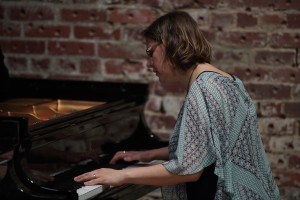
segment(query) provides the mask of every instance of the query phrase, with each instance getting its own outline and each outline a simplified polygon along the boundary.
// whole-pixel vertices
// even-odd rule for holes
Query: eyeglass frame
[[[154,46],[150,46],[146,49],[146,53],[149,58],[152,58],[154,52],[157,47],[157,46],[161,45],[157,43],[158,44],[152,45]]]

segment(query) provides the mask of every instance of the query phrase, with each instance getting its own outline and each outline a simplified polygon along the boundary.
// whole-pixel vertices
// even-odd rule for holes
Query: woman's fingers
[[[92,171],[90,172],[88,172],[75,177],[74,180],[78,182],[84,182],[89,181],[96,178],[96,172]]]
[[[133,161],[139,161],[142,154],[142,152],[140,151],[118,151],[110,161],[109,164],[114,164],[119,160],[123,160],[128,162]]]
[[[122,159],[126,161],[132,161],[131,156],[132,156],[132,152],[130,151],[120,151],[116,153],[113,157],[110,162],[110,164],[115,164],[118,160],[122,160]]]
[[[124,178],[124,174],[121,171],[123,170],[116,170],[108,168],[102,168],[100,169],[99,169],[85,173],[74,178],[75,181],[80,182],[84,182],[85,185],[94,185],[98,184],[107,185],[121,185],[123,182]]]

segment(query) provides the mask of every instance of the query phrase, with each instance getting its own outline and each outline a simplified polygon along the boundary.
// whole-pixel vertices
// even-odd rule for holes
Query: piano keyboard
[[[91,186],[84,186],[84,184],[79,182],[76,182],[72,179],[76,176],[89,171],[102,167],[116,169],[122,169],[127,167],[133,163],[137,163],[135,162],[119,162],[116,164],[112,165],[108,164],[107,160],[105,164],[103,162],[102,164],[96,163],[90,159],[88,159],[81,162],[77,165],[70,168],[59,171],[56,172],[51,174],[52,177],[55,177],[55,181],[48,182],[44,187],[49,188],[51,188],[63,191],[76,191],[78,195],[78,198],[84,200],[91,198],[99,194],[105,190],[106,189],[110,188],[110,186],[99,185]]]
[[[112,165],[107,164],[98,164],[90,160],[85,160],[79,165],[74,167],[70,169],[65,169],[61,171],[51,174],[55,179],[55,181],[48,183],[48,188],[53,188],[64,191],[76,191],[78,195],[78,200],[85,200],[90,199],[96,196],[101,193],[105,190],[110,188],[110,186],[100,185],[86,186],[82,183],[76,182],[72,179],[76,176],[85,172],[102,167],[117,169],[121,169],[135,167],[139,167],[152,165],[164,162],[160,160],[155,160],[151,162],[143,163],[145,162],[127,162],[121,161],[116,164]]]
[[[91,186],[84,186],[80,188],[76,191],[78,195],[78,200],[86,200],[91,198],[99,194],[105,190],[105,189],[109,188],[109,186],[99,185],[95,185]]]

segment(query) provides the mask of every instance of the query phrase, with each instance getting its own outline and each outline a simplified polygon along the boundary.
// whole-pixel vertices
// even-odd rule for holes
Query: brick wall
[[[184,88],[176,87],[162,88],[146,69],[145,46],[139,32],[154,19],[169,10],[178,9],[186,10],[195,18],[214,47],[214,57],[213,64],[222,69],[237,75],[242,79],[256,103],[259,117],[260,130],[267,153],[283,199],[300,199],[300,193],[300,55],[300,0],[176,0],[172,1],[162,0],[23,0],[0,0],[0,43],[6,57],[5,63],[8,67],[11,76],[18,77],[53,79],[67,79],[105,81],[148,82],[151,86],[150,97],[145,112],[149,126],[160,137],[167,139],[172,129],[184,95]]]

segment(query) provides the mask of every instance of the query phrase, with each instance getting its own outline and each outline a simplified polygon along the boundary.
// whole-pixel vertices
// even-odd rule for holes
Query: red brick
[[[203,30],[202,28],[202,31],[207,40],[211,43],[216,41],[217,40],[217,36],[216,31],[210,30],[212,29],[208,30]]]
[[[198,4],[194,4],[194,0],[183,0],[185,1],[179,0],[168,1],[164,0],[163,1],[159,0],[124,0],[124,4],[129,5],[135,5],[137,4],[145,6],[156,7],[164,8],[170,10],[181,8],[194,7]]]
[[[282,115],[282,111],[283,105],[282,103],[267,101],[269,102],[259,102],[258,105],[257,113],[259,113],[261,117],[281,117]]]
[[[58,69],[61,69],[64,73],[68,74],[66,73],[72,73],[77,72],[76,62],[75,61],[60,59],[58,63]]]
[[[157,0],[124,0],[124,4],[127,5],[133,5],[140,4],[149,6],[158,7],[162,7],[164,5],[165,1]]]
[[[172,3],[175,9],[176,8],[183,8],[192,7],[196,6],[194,4],[194,0],[183,0],[185,1],[179,0],[173,0]]]
[[[272,70],[272,79],[278,82],[285,83],[290,83],[299,84],[300,82],[300,69],[298,68],[280,68]]]
[[[107,74],[117,74],[115,75],[121,74],[123,73],[122,64],[121,62],[107,61],[109,62],[106,62],[105,66],[105,70]]]
[[[288,28],[299,29],[300,27],[300,14],[287,14],[287,26]]]
[[[294,51],[282,51],[276,50],[278,51],[272,50],[273,51],[267,50],[263,50],[259,51],[256,51],[255,54],[255,63],[257,64],[275,66],[293,66],[295,63],[296,52]]]
[[[108,21],[113,23],[128,24],[148,24],[152,22],[157,17],[154,11],[145,9],[133,9],[123,10],[115,9],[111,9],[111,10],[109,13],[109,17]]]
[[[204,8],[211,8],[209,9],[215,8],[217,7],[220,1],[218,0],[200,0],[202,1],[197,1],[197,2],[199,5],[199,7]]]
[[[10,72],[13,71],[27,71],[28,69],[27,60],[26,58],[18,57],[7,57],[6,65]]]
[[[299,188],[300,186],[300,173],[291,171],[289,170],[273,170],[273,174],[279,187],[295,187]]]
[[[287,116],[285,117],[296,118],[300,118],[300,102],[286,102],[284,105],[284,114]]]
[[[224,6],[228,8],[240,8],[249,7],[251,5],[250,1],[244,0],[227,0],[225,4],[224,2]]]
[[[259,118],[259,127],[260,133],[268,135],[289,135],[289,136],[293,135],[296,127],[296,123],[294,119],[271,118],[270,118]],[[282,140],[273,141],[274,142],[269,142],[274,145],[270,147],[273,147],[273,150],[277,151],[278,149],[283,147],[286,150],[295,150],[292,143],[290,145],[290,141]]]
[[[0,23],[0,36],[10,36],[8,37],[20,36],[21,34],[21,26],[19,24],[4,22],[5,23]]]
[[[253,1],[245,0],[228,0],[223,2],[227,2],[223,4],[228,8],[246,8],[247,10],[251,10],[252,7],[257,8],[261,8],[272,7],[273,5],[273,0],[263,0],[265,1],[257,0],[251,0]]]
[[[251,84],[245,84],[245,86],[249,92],[252,98],[257,99],[265,99],[263,100],[270,99],[275,99],[279,100],[286,99],[290,99],[291,97],[291,86],[277,84],[255,84],[249,83]]]
[[[299,151],[299,137],[297,136],[291,135],[283,136],[285,135],[282,135],[278,136],[273,136],[269,139],[270,151],[276,153],[274,152],[283,153],[291,153]]]
[[[262,132],[260,132],[261,139],[264,146],[264,148],[266,151],[267,152],[272,152],[270,149],[269,145],[270,137],[273,137],[270,135],[268,135]],[[274,151],[273,153],[275,153]]]
[[[194,9],[196,10],[189,11],[189,13],[191,16],[197,23],[201,28],[205,26],[207,26],[207,28],[210,24],[210,20],[209,19],[211,16],[211,14],[205,10],[204,10]]]
[[[256,17],[251,14],[253,13],[238,13],[237,16],[237,26],[240,27],[244,28],[247,27],[252,27],[257,25],[257,21],[258,21]]]
[[[299,171],[300,167],[300,156],[298,155],[293,155],[289,158],[289,162],[288,165],[289,163],[289,168],[296,169],[298,169]]]
[[[240,62],[246,59],[247,61],[247,55],[242,51],[238,50],[236,51],[232,49],[228,50],[221,48],[215,47],[214,50],[214,56],[213,56],[216,61],[226,62],[227,61]]]
[[[42,59],[40,59],[34,58],[34,60],[33,58],[31,62],[32,64],[32,69],[35,71],[47,71],[50,67],[50,60],[46,58]]]
[[[286,22],[285,15],[281,13],[272,14],[266,13],[267,14],[263,14],[260,18],[260,20],[263,26],[266,27],[279,27],[286,24]]]
[[[271,37],[270,43],[271,47],[275,47],[278,48],[278,47],[282,48],[286,47],[287,48],[299,48],[300,44],[300,33],[296,33],[290,32],[291,33],[286,32],[284,33],[280,33],[272,34]]]
[[[8,53],[15,53],[34,54],[41,54],[45,52],[45,43],[40,41],[31,41],[13,40],[5,40],[7,41],[1,40],[0,43],[3,50],[4,51]]]
[[[59,38],[65,38],[70,36],[70,27],[63,25],[45,25],[39,24],[41,25],[34,24],[36,25],[30,24],[29,23],[25,30],[25,35],[29,37],[40,37]]]
[[[299,99],[300,101],[300,85],[295,85],[297,86],[294,86],[293,90],[292,93],[293,91],[293,96],[295,99]]]
[[[93,56],[95,53],[95,48],[93,43],[69,41],[67,42],[56,42],[50,41],[48,45],[48,50],[50,54],[55,55],[78,55]]]
[[[127,44],[125,45],[113,44],[108,43],[104,44],[99,44],[98,47],[98,52],[100,57],[109,58],[119,58],[132,59],[145,58],[145,49],[144,45]]]
[[[226,44],[232,46],[252,47],[262,47],[266,46],[267,40],[267,35],[266,33],[258,32],[225,32],[220,35],[219,36],[219,40],[224,44]]]
[[[127,61],[122,64],[123,71],[129,75],[130,76],[132,74],[136,74],[140,75],[144,69],[144,67],[142,63],[140,62]]]
[[[106,22],[107,19],[105,10],[87,9],[62,9],[61,12],[61,18],[63,21],[76,22],[90,22],[88,21],[97,22]]]
[[[100,73],[99,62],[99,60],[93,59],[84,59],[80,61],[80,72],[86,74]]]
[[[234,16],[232,14],[218,13],[214,13],[213,15],[212,13],[211,19],[212,17],[212,21],[211,25],[212,27],[216,27],[218,30],[222,30],[225,26],[225,28],[232,27],[233,25],[234,20]]]
[[[270,73],[271,73],[269,68],[246,68],[236,67],[234,70],[233,74],[240,78],[240,79],[244,81],[259,82],[266,81],[270,80]]]
[[[273,8],[273,0],[262,0],[264,1],[260,0],[253,0],[248,2],[250,3],[251,1],[251,6],[250,4],[251,7],[262,8],[266,8],[268,7]]]
[[[15,20],[50,20],[54,19],[54,14],[51,8],[47,6],[12,6],[9,13],[10,19]]]
[[[124,27],[123,34],[126,37],[127,41],[144,41],[144,39],[142,35],[141,34],[141,27],[126,27],[128,26]]]
[[[111,61],[113,62],[107,62],[105,65],[105,70],[107,74],[114,74],[119,75],[117,74],[132,73],[130,74],[137,73],[141,73],[141,72],[144,68],[142,64],[143,63],[133,62],[115,62]]]
[[[275,0],[274,2],[274,6],[275,10],[300,10],[300,1],[298,0]]]
[[[114,28],[111,26],[104,26],[98,25],[100,26],[76,26],[74,29],[74,34],[76,38],[80,38],[80,39],[84,38],[88,38],[90,39],[95,38],[100,39],[104,39],[119,40],[121,35],[121,32],[119,28]]]
[[[272,168],[281,169],[285,169],[287,168],[290,157],[285,154],[271,153],[267,153],[267,158],[270,164],[271,169]]]

